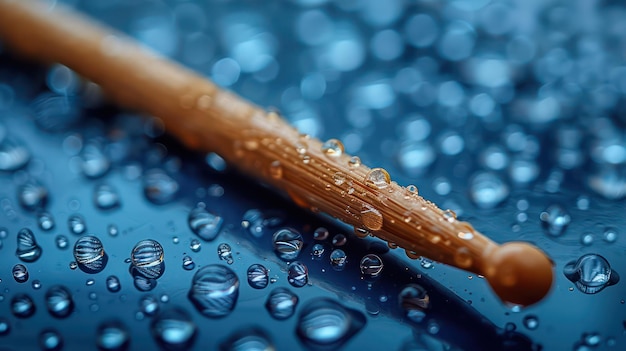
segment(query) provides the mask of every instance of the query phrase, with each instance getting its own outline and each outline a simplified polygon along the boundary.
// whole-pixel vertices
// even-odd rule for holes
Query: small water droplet
[[[406,316],[411,320],[415,322],[421,322],[424,318],[430,306],[430,300],[427,291],[419,285],[411,284],[402,289],[399,295],[400,304],[403,309]]]
[[[563,234],[566,228],[569,224],[571,222],[571,218],[568,212],[561,205],[555,204],[550,206],[540,214],[540,219],[543,223],[544,228],[546,229],[547,233],[553,236],[559,236]]]
[[[281,164],[280,161],[274,161],[270,163],[269,170],[270,176],[275,179],[279,179],[282,178],[283,174],[283,169]]]
[[[68,226],[71,233],[78,235],[83,234],[87,229],[85,221],[81,216],[77,215],[73,215],[68,218]]]
[[[222,260],[226,261],[226,263],[231,264],[234,262],[232,255],[232,250],[229,244],[225,243],[220,243],[222,244],[219,244],[217,249],[218,257]]]
[[[55,241],[57,248],[62,250],[67,248],[69,245],[69,239],[64,235],[58,235],[55,237]]]
[[[13,278],[14,278],[16,282],[21,283],[28,281],[29,277],[29,273],[26,266],[25,266],[21,264],[17,264],[13,266],[12,271]]]
[[[527,329],[532,330],[536,330],[539,325],[539,319],[534,315],[526,315],[523,320],[523,324]]]
[[[335,185],[340,186],[344,184],[346,179],[345,174],[341,172],[335,172],[333,176],[333,180]]]
[[[151,332],[153,337],[162,348],[166,350],[189,350],[193,344],[197,330],[197,328],[188,314],[185,310],[176,307],[164,311],[152,320],[151,327]]]
[[[119,292],[121,289],[121,283],[118,277],[114,275],[113,275],[106,277],[106,287],[109,292],[114,293]]]
[[[99,350],[108,351],[120,351],[127,350],[130,342],[130,334],[125,326],[120,322],[116,320],[106,321],[100,324],[97,329],[96,344]]]
[[[336,249],[331,252],[330,257],[330,262],[334,269],[339,270],[343,269],[345,265],[347,262],[347,256],[345,252],[340,249]]]
[[[46,293],[45,297],[47,309],[52,316],[56,318],[65,318],[69,316],[73,311],[74,307],[74,303],[71,294],[68,289],[60,285],[55,285],[50,288]]]
[[[0,336],[5,336],[9,334],[11,330],[11,325],[8,319],[0,317]]]
[[[295,287],[301,287],[305,286],[308,282],[308,270],[307,266],[300,262],[294,262],[289,265],[288,272],[288,280],[289,284]]]
[[[190,213],[188,217],[188,224],[190,228],[197,236],[206,241],[211,241],[215,239],[219,233],[223,224],[223,218],[206,210],[204,206],[198,204]]]
[[[139,302],[139,304],[141,312],[148,316],[152,316],[156,314],[159,310],[159,300],[155,297],[151,295],[147,295],[147,296],[142,297]]]
[[[368,204],[363,203],[361,214],[361,222],[368,230],[373,231],[377,231],[381,229],[383,225],[383,217],[381,213],[377,209],[372,206]]]
[[[106,266],[108,260],[108,256],[105,252],[103,245],[99,238],[89,235],[81,237],[77,240],[74,246],[73,253],[75,259],[80,269],[87,273],[93,274],[101,272]]]
[[[107,228],[107,232],[110,236],[114,237],[118,235],[119,234],[119,230],[117,226],[113,224],[109,224]]]
[[[302,158],[302,162],[306,165],[308,165],[310,163],[311,159],[309,155],[303,155]]]
[[[608,286],[616,284],[619,280],[619,275],[611,267],[608,261],[602,256],[595,254],[587,254],[582,256],[576,261],[568,262],[563,269],[564,274],[569,280],[573,282],[580,291],[587,294],[594,294],[599,292]]]
[[[388,173],[385,169],[379,168],[374,168],[369,171],[365,177],[365,181],[366,185],[372,188],[379,189],[385,189],[390,185],[391,179]]]
[[[239,292],[239,280],[235,272],[226,266],[217,264],[212,264],[199,269],[193,277],[192,284],[188,296],[198,311],[207,317],[216,318],[222,317],[228,315],[234,308],[238,298]]]
[[[360,270],[363,275],[369,277],[375,277],[379,276],[383,269],[384,265],[382,259],[378,256],[374,254],[367,254],[361,259],[360,264]]]
[[[194,261],[193,260],[190,256],[187,255],[182,258],[182,266],[184,270],[193,270],[195,267],[196,266]]]
[[[31,316],[35,313],[36,309],[34,302],[30,296],[26,294],[22,293],[17,293],[11,300],[11,311],[13,315],[19,318],[27,318]]]
[[[470,182],[470,197],[476,206],[483,209],[490,209],[494,208],[504,201],[508,197],[510,192],[509,188],[500,177],[494,173],[488,172],[482,172],[473,176]]]
[[[456,235],[461,239],[466,240],[472,240],[474,237],[473,233],[469,232],[460,232]]]
[[[38,224],[41,230],[48,231],[54,228],[55,224],[55,223],[54,219],[50,213],[46,212],[41,212],[38,216]]]
[[[420,261],[421,268],[422,267],[426,269],[429,269],[433,268],[434,265],[432,260],[425,258],[422,257]]]
[[[32,285],[33,289],[37,290],[41,288],[42,286],[41,282],[38,280],[34,280],[32,283]]]
[[[76,270],[74,269],[78,268],[78,264],[75,261],[71,261],[69,264],[69,268],[72,270]]]
[[[273,243],[274,249],[278,257],[286,261],[291,261],[297,258],[301,251],[304,244],[302,236],[299,232],[294,229],[288,228],[284,228],[275,232],[273,236]]]
[[[365,324],[366,320],[364,315],[357,311],[346,308],[333,300],[325,298],[313,300],[303,307],[299,316],[297,324],[297,334],[305,344],[313,346],[337,349],[344,343],[361,330]]]
[[[18,232],[17,239],[17,245],[16,254],[19,259],[25,262],[35,262],[41,257],[42,251],[41,247],[38,244],[33,233],[30,229],[24,228]]]
[[[177,236],[173,236],[172,239],[172,243],[174,244],[178,244],[180,242],[180,238]]]
[[[31,154],[23,143],[8,137],[4,138],[0,137],[0,171],[9,172],[17,170],[25,166],[31,160]]]
[[[340,233],[341,234],[336,234],[333,238],[331,242],[332,242],[333,246],[338,247],[344,246],[347,242],[347,239],[345,235]]]
[[[150,239],[146,239],[137,243],[132,250],[131,255],[131,264],[137,271],[139,273],[145,277],[151,279],[157,279],[164,273],[164,261],[163,263],[164,254],[163,247],[157,241]]]
[[[371,232],[367,229],[358,227],[354,227],[354,232],[355,236],[361,239],[365,238],[371,235]]]
[[[617,229],[616,228],[608,227],[610,228],[606,228],[603,233],[603,240],[608,243],[613,243],[617,241],[618,233]]]
[[[248,283],[252,288],[257,289],[263,289],[268,286],[269,280],[269,273],[268,269],[264,266],[260,264],[253,264],[248,267],[247,272],[247,277]]]
[[[113,187],[107,184],[99,184],[95,189],[93,197],[93,200],[96,207],[102,210],[108,210],[116,208],[120,206],[120,201],[119,196],[117,190]]]
[[[178,194],[179,186],[178,182],[172,178],[162,169],[153,169],[146,172],[143,178],[143,187],[146,198],[151,202],[158,205],[167,203],[173,200],[176,196]]]
[[[321,258],[325,250],[324,246],[321,244],[314,244],[312,247],[311,251],[311,255],[316,259],[317,259]]]
[[[56,330],[50,329],[44,329],[39,335],[39,345],[42,351],[59,351],[63,349],[64,342],[62,337]]]
[[[322,144],[322,150],[327,156],[334,157],[338,157],[342,155],[344,151],[344,146],[341,141],[340,141],[336,139],[330,139],[328,140]]]
[[[580,241],[582,245],[587,246],[591,245],[593,243],[594,239],[594,237],[593,233],[584,233],[581,237]]]
[[[313,234],[313,238],[320,241],[325,240],[327,239],[329,235],[329,231],[325,228],[324,227],[320,227],[316,229]]]
[[[84,175],[89,178],[99,178],[106,174],[110,168],[110,161],[104,152],[103,147],[100,142],[94,140],[87,143],[84,147],[81,153],[82,163],[82,170]]]
[[[293,315],[299,300],[298,296],[286,288],[279,287],[271,291],[266,301],[265,306],[271,316],[278,320],[283,320],[287,319]]]
[[[192,239],[190,242],[190,249],[194,252],[199,252],[201,248],[201,242],[197,239]]]
[[[351,156],[348,162],[348,166],[351,168],[358,168],[361,164],[361,159],[357,156]]]
[[[20,204],[23,208],[27,210],[34,211],[39,209],[43,209],[46,205],[48,200],[48,189],[42,185],[37,182],[33,181],[29,181],[18,188],[18,199]]]

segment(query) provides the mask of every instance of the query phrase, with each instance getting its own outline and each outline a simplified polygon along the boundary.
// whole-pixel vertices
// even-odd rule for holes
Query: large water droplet
[[[189,350],[193,344],[197,330],[196,326],[186,311],[179,308],[174,308],[164,311],[154,319],[151,325],[151,332],[154,338],[162,349],[169,350]]]
[[[338,157],[342,155],[344,151],[344,146],[341,141],[340,141],[336,139],[330,139],[328,140],[322,144],[322,151],[327,155],[331,157]]]
[[[569,224],[571,222],[571,218],[568,212],[561,205],[555,204],[550,206],[540,214],[540,218],[548,234],[554,236],[558,236],[562,235],[566,228]]]
[[[52,287],[47,291],[45,296],[46,304],[48,310],[51,315],[56,318],[65,318],[69,316],[72,312],[74,307],[74,303],[71,294],[65,287],[58,285]]]
[[[93,274],[98,273],[104,269],[108,260],[108,257],[105,252],[102,242],[97,237],[88,235],[82,237],[77,240],[74,246],[73,254],[79,268],[84,272]]]
[[[36,309],[35,303],[29,295],[22,293],[17,293],[11,300],[11,311],[13,315],[19,318],[27,318],[31,316],[35,313]]]
[[[429,309],[430,303],[429,295],[427,293],[425,289],[418,285],[414,284],[409,284],[399,293],[399,299],[400,305],[405,312],[405,315],[411,320],[415,322],[421,322],[426,315],[426,311]]]
[[[78,235],[83,234],[87,229],[85,221],[81,216],[77,215],[73,215],[68,218],[68,226],[71,233]]]
[[[252,264],[247,270],[247,279],[250,286],[255,289],[262,289],[268,286],[269,280],[269,273],[268,269],[264,266],[260,264]]]
[[[111,186],[107,184],[99,184],[95,189],[93,197],[93,200],[96,207],[103,210],[107,210],[115,208],[120,206],[120,199],[117,190]]]
[[[226,316],[234,309],[239,293],[239,280],[235,272],[226,266],[217,264],[212,264],[199,269],[193,277],[192,284],[188,296],[198,311],[207,317],[216,318]]]
[[[89,178],[99,178],[108,172],[110,168],[110,161],[104,152],[101,143],[94,141],[89,141],[84,147],[81,154],[83,174]]]
[[[155,204],[164,204],[173,200],[177,195],[179,188],[179,184],[164,171],[160,169],[153,169],[146,172],[143,178],[143,182],[144,194],[149,201]]]
[[[127,350],[130,342],[130,334],[125,326],[120,322],[116,320],[106,321],[99,325],[97,329],[96,344],[99,350],[106,351],[120,351]]]
[[[324,298],[314,300],[303,307],[298,319],[297,328],[297,334],[306,345],[330,347],[337,349],[346,341],[362,329],[366,321],[365,316],[360,312],[346,308],[333,300]]]
[[[6,138],[2,139],[0,136],[0,171],[15,171],[25,166],[29,161],[31,157],[30,153],[23,143],[17,141],[10,138]]]
[[[378,256],[374,254],[367,254],[361,259],[360,264],[360,270],[363,275],[369,277],[377,277],[382,271],[384,265],[382,259]]]
[[[365,177],[365,182],[367,186],[377,189],[384,189],[388,187],[391,181],[391,179],[388,173],[385,169],[379,168],[374,168],[369,171]]]
[[[207,211],[203,206],[198,206],[190,212],[188,219],[188,223],[191,230],[202,239],[206,241],[211,241],[215,239],[220,232],[223,222],[223,218]]]
[[[274,346],[266,334],[266,333],[261,330],[256,328],[248,329],[238,332],[231,336],[219,346],[221,351],[272,351],[276,350]]]
[[[599,292],[608,286],[616,284],[619,280],[619,275],[611,267],[608,261],[603,257],[596,254],[587,254],[582,256],[576,261],[571,261],[565,265],[563,271],[565,276],[574,283],[579,290],[587,294],[594,294]]]
[[[30,229],[24,228],[18,232],[17,239],[17,245],[16,254],[19,259],[25,262],[33,262],[39,259],[42,253],[42,249],[38,244],[33,233]]]
[[[48,351],[59,351],[63,349],[64,342],[62,336],[56,331],[51,329],[47,329],[42,331],[39,335],[39,345],[41,350]]]
[[[265,306],[268,311],[272,317],[279,320],[283,320],[291,317],[294,313],[299,300],[298,296],[292,292],[288,289],[284,288],[276,288],[270,292],[266,301]]]
[[[302,236],[299,232],[294,229],[288,228],[284,228],[275,232],[273,236],[273,243],[274,249],[278,257],[286,261],[291,261],[297,258],[301,251],[304,244]]]
[[[47,188],[40,184],[34,181],[31,181],[26,183],[19,187],[18,192],[18,199],[21,206],[26,209],[32,211],[44,208],[46,206],[48,199],[48,192]]]
[[[21,264],[17,264],[13,266],[12,270],[12,274],[16,282],[21,283],[28,281],[29,277],[29,273],[26,266],[25,266]]]
[[[297,287],[301,287],[305,286],[308,282],[308,270],[307,266],[300,262],[294,262],[289,265],[288,272],[288,281],[292,286]]]
[[[164,253],[162,245],[153,239],[146,239],[137,243],[132,250],[131,255],[131,263],[138,273],[149,279],[158,279],[163,273],[165,268],[164,265]]]

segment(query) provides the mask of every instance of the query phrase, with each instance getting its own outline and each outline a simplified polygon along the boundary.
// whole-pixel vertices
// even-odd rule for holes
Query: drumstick
[[[0,39],[11,49],[25,57],[47,63],[60,63],[99,85],[110,99],[121,106],[150,114],[162,120],[168,133],[176,137],[192,150],[217,153],[233,168],[288,195],[295,203],[314,212],[323,212],[354,227],[357,235],[361,237],[372,235],[387,241],[391,247],[402,247],[410,258],[427,257],[484,276],[496,294],[507,303],[529,305],[538,302],[549,292],[553,279],[553,265],[550,259],[536,247],[522,242],[511,242],[499,245],[475,230],[469,223],[458,220],[451,210],[444,211],[420,196],[415,186],[403,187],[392,181],[386,169],[366,167],[357,157],[346,154],[340,141],[333,139],[324,142],[300,133],[274,112],[269,112],[216,85],[182,66],[156,54],[125,36],[58,4],[54,6],[33,0],[0,0]]]

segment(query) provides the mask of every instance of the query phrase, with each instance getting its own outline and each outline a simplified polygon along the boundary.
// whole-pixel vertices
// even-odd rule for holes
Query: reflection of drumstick
[[[353,226],[358,236],[373,235],[405,249],[409,257],[425,256],[484,276],[501,299],[514,304],[529,305],[542,299],[550,289],[553,277],[552,263],[540,250],[526,243],[515,242],[498,245],[476,231],[470,224],[457,220],[453,211],[443,211],[418,195],[416,186],[402,187],[391,181],[385,169],[367,167],[356,157],[345,154],[341,142],[332,139],[324,143],[298,132],[274,112],[269,113],[233,94],[222,90],[206,79],[141,47],[127,37],[96,24],[58,5],[51,9],[49,5],[33,0],[0,0],[0,37],[10,48],[30,58],[49,63],[59,62],[98,84],[111,99],[123,106],[145,112],[161,118],[168,131],[193,150],[216,152],[232,166],[248,175],[287,193],[295,203],[316,212],[324,212]]]

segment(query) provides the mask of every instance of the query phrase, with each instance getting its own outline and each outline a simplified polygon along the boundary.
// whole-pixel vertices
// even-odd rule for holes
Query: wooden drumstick
[[[427,257],[484,276],[498,296],[508,303],[528,305],[538,302],[549,292],[553,279],[553,265],[550,259],[536,247],[522,242],[512,242],[498,245],[475,230],[469,223],[457,220],[453,211],[445,211],[419,196],[415,186],[402,187],[392,181],[384,169],[367,167],[355,156],[346,155],[340,141],[332,139],[324,143],[314,138],[301,134],[274,112],[268,112],[232,93],[222,90],[205,78],[140,46],[130,38],[96,23],[57,4],[53,7],[35,0],[0,0],[0,38],[7,46],[26,57],[48,63],[61,63],[99,85],[110,99],[124,107],[141,111],[160,118],[168,131],[193,150],[217,153],[236,169],[289,195],[296,204],[316,212],[324,212],[354,227],[357,236],[373,235],[387,241],[391,247],[402,247],[410,258]]]

